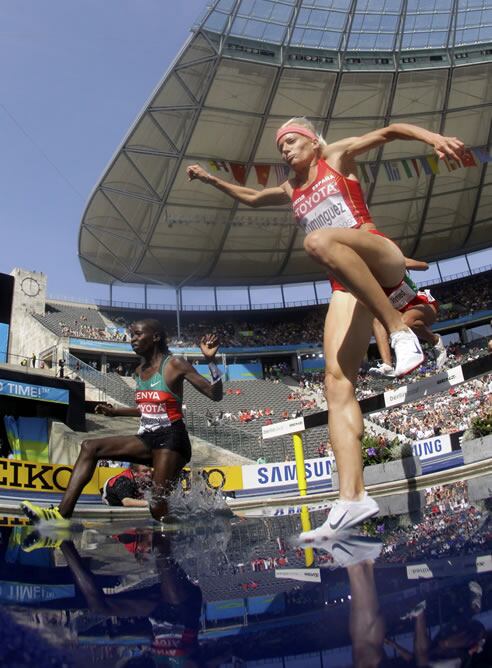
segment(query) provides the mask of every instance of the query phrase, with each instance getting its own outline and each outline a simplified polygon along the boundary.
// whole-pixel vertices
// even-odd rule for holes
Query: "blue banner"
[[[101,340],[95,340],[75,338],[70,337],[69,342],[70,347],[78,347],[80,348],[97,350],[119,352],[125,352],[134,353],[130,343],[105,341]]]
[[[241,364],[231,364],[227,366],[227,373],[223,380],[247,380],[262,379],[263,377],[262,367],[261,363],[251,363]],[[200,374],[210,380],[210,373],[207,365],[203,364],[194,365],[195,370]],[[218,365],[220,372],[224,377],[224,369],[223,365]]]
[[[208,379],[210,382],[211,380],[211,376],[210,371],[208,367],[208,365],[202,364],[193,364],[194,369],[201,375]],[[225,380],[224,375],[225,371],[224,370],[224,366],[220,364],[217,366],[223,378],[223,380]]]
[[[7,349],[8,343],[9,329],[9,325],[5,323],[0,323],[0,363],[5,363],[7,359],[7,354],[8,350]]]
[[[312,370],[321,370],[325,369],[325,365],[326,365],[324,357],[320,357],[316,356],[315,358],[307,358],[301,360],[302,368],[303,371]]]
[[[263,346],[253,346],[221,347],[219,353],[229,354],[234,353],[265,352],[265,351],[280,352],[295,352],[300,349],[304,350],[309,349],[320,349],[322,343],[304,343],[298,344]],[[94,350],[118,352],[133,352],[130,343],[74,338],[70,337],[69,342],[70,347],[76,347]],[[168,349],[174,354],[182,355],[185,354],[201,354],[199,347],[184,347],[180,348],[172,346]]]
[[[244,599],[230,599],[226,600],[211,602],[207,602],[206,607],[206,619],[211,620],[223,620],[235,618],[244,616],[245,610],[245,604]]]
[[[31,603],[49,601],[65,598],[72,598],[75,594],[75,588],[73,584],[41,584],[6,581],[0,581],[0,601],[6,602],[25,603]]]
[[[227,365],[227,380],[244,380],[263,379],[263,374],[261,363],[246,363],[244,364],[239,363]]]
[[[64,404],[69,404],[69,390],[44,386],[4,379],[0,378],[0,395],[35,400]]]
[[[276,594],[269,594],[261,596],[249,597],[247,599],[247,612],[250,614],[278,614],[284,612],[286,607],[285,602],[285,595],[284,592]]]

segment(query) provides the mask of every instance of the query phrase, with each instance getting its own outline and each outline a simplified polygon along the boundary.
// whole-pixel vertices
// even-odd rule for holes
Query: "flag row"
[[[423,175],[430,176],[454,171],[461,168],[475,167],[492,161],[492,157],[489,153],[489,148],[485,146],[466,149],[459,160],[448,158],[441,160],[435,155],[428,155],[404,159],[363,162],[358,163],[359,175],[360,180],[367,184],[373,183],[383,169],[389,181],[394,182]],[[252,167],[255,173],[258,184],[265,187],[272,178],[279,185],[289,177],[290,169],[288,165],[276,163],[277,164],[253,163]],[[248,166],[244,163],[210,159],[207,162],[209,169],[213,172],[223,171],[230,174],[235,181],[241,185],[245,185],[248,177]]]

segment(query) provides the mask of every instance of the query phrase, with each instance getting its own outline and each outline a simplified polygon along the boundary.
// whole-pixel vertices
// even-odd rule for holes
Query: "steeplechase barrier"
[[[327,485],[327,478],[331,477],[331,461],[327,458],[305,459],[302,436],[304,431],[327,424],[328,410],[262,427],[263,439],[268,440],[288,434],[293,438],[295,461],[273,463],[262,465],[225,466],[207,467],[189,473],[183,484],[185,488],[193,483],[193,477],[200,476],[209,488],[236,495],[230,501],[231,508],[240,510],[260,505],[285,506],[280,514],[296,511],[309,489],[309,504],[324,504],[333,490],[331,480]],[[26,498],[36,502],[57,503],[66,488],[72,467],[0,458],[0,509],[6,513],[18,514],[19,501]],[[406,404],[447,390],[492,371],[492,355],[487,355],[411,384],[364,399],[359,402],[363,415]],[[143,518],[149,511],[138,508],[110,508],[101,504],[99,490],[106,478],[117,473],[118,469],[102,469],[97,470],[94,477],[84,490],[75,513],[78,517],[129,518]],[[442,467],[448,470],[443,472],[448,478],[459,479],[459,471],[454,472],[449,468],[463,463],[460,446],[460,432],[439,436],[422,442],[416,441],[413,446],[422,447],[421,460],[426,458],[425,448],[439,450],[440,459],[448,459]],[[492,471],[492,455],[487,455],[491,460],[467,463],[462,470],[465,475],[477,475],[481,472]],[[435,469],[427,468],[424,476],[429,484],[439,484],[445,480]],[[402,491],[408,480],[395,480],[385,486],[386,490]],[[382,484],[376,484],[377,489],[382,489]]]
[[[488,354],[421,380],[360,400],[359,404],[363,415],[368,415],[375,412],[400,406],[429,397],[435,394],[449,390],[458,385],[481,376],[492,371],[492,355]],[[310,415],[298,417],[262,427],[262,438],[266,440],[292,434],[298,489],[300,497],[307,495],[306,465],[304,455],[302,433],[310,429],[326,425],[328,418],[328,409]],[[459,449],[459,442],[457,438],[452,445],[453,449]]]

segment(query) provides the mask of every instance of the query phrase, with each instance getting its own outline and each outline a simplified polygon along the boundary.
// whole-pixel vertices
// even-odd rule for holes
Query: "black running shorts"
[[[191,458],[191,444],[185,424],[182,420],[177,420],[168,427],[156,432],[148,432],[136,435],[144,442],[144,444],[152,450],[166,449],[171,451],[178,452],[185,459],[185,463],[189,462]]]

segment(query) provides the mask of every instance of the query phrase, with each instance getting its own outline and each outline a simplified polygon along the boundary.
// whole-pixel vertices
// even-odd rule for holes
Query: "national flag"
[[[220,160],[222,161],[216,161],[216,162],[220,169],[224,170],[225,172],[229,172],[228,164],[226,161]]]
[[[277,181],[277,185],[278,185],[284,182],[288,177],[290,170],[289,166],[284,164],[276,164],[275,167],[275,172]]]
[[[229,164],[234,178],[240,185],[245,185],[246,181],[246,165],[239,163],[234,163],[230,162]]]
[[[419,160],[425,174],[428,175],[432,175],[432,170],[428,162],[427,161],[427,156],[422,156]]]
[[[477,147],[472,149],[473,153],[478,161],[482,164],[492,162],[492,157],[489,153],[489,150],[487,146]]]
[[[448,169],[448,171],[454,171],[459,168],[461,167],[460,163],[455,160],[456,159],[446,157],[445,156],[444,161]]]
[[[271,165],[263,164],[255,164],[254,167],[256,174],[258,183],[263,186],[267,186],[268,181],[270,173]]]
[[[464,167],[469,167],[476,166],[476,162],[471,150],[467,149],[462,153],[460,159]]]
[[[413,174],[407,160],[402,159],[400,162],[408,178],[412,178],[413,176]]]
[[[383,163],[387,176],[390,181],[397,181],[401,180],[400,174],[397,166],[395,162],[389,161],[382,162]]]
[[[411,161],[414,168],[417,176],[419,177],[420,175],[420,171],[418,159],[414,158],[412,158]]]
[[[440,173],[439,166],[438,157],[434,155],[430,155],[425,157],[429,166],[431,170],[433,175]]]

